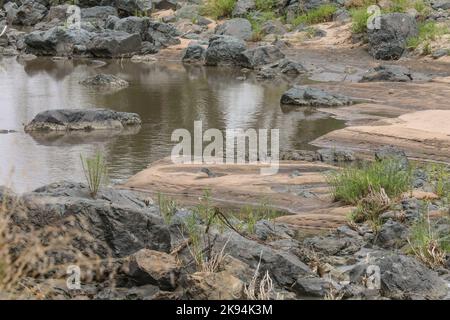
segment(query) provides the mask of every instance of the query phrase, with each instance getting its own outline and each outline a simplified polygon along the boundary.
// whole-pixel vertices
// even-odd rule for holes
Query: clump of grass
[[[252,27],[252,41],[261,41],[264,35],[264,34],[262,30],[262,25],[266,22],[275,19],[275,15],[273,12],[267,11],[265,12],[259,12],[256,14],[248,14],[246,18],[250,23]]]
[[[273,10],[276,6],[276,1],[274,0],[255,0],[255,6],[258,11],[267,12],[269,12]]]
[[[231,17],[231,15],[236,4],[236,0],[207,0],[201,9],[201,14],[209,16],[215,19]]]
[[[411,188],[411,178],[412,174],[410,169],[402,170],[400,165],[397,160],[386,159],[386,160],[367,163],[363,164],[362,167],[347,167],[328,175],[327,180],[332,189],[333,198],[337,201],[341,201],[347,204],[358,204],[359,201],[368,195],[371,190],[379,193],[382,187],[389,198],[396,197]]]
[[[337,10],[336,6],[330,4],[326,4],[319,7],[315,9],[310,10],[307,12],[296,17],[292,22],[293,25],[298,26],[296,25],[306,24],[308,25],[320,23],[327,22],[332,20],[333,16]]]
[[[446,252],[449,248],[449,238],[439,238],[432,229],[429,214],[414,224],[411,229],[411,234],[409,242],[412,253],[420,260],[431,268],[435,268],[444,265],[446,261]]]
[[[240,210],[235,218],[240,221],[241,224],[236,228],[240,230],[250,234],[254,234],[255,232],[256,223],[261,220],[272,220],[280,215],[278,211],[272,208],[266,201],[262,201],[258,206],[245,206]]]
[[[96,197],[101,186],[106,183],[107,179],[107,168],[105,160],[100,152],[96,152],[93,158],[86,158],[81,155],[80,156],[81,161],[83,170],[91,195],[94,199]]]
[[[175,214],[177,212],[177,208],[178,206],[176,201],[172,199],[166,197],[162,194],[158,193],[158,205],[160,209],[161,214],[166,224],[170,224],[172,218]]]
[[[352,19],[352,32],[357,34],[364,33],[367,31],[367,22],[370,15],[367,10],[367,6],[362,8],[354,8],[350,10],[350,14]]]
[[[418,36],[409,38],[407,41],[407,48],[411,50],[415,50],[417,48],[422,44],[425,44],[424,49],[424,55],[427,51],[431,52],[430,41],[434,41],[441,36],[449,33],[449,29],[445,26],[440,25],[433,21],[425,22],[419,25],[419,31]],[[428,49],[426,48],[428,43]]]

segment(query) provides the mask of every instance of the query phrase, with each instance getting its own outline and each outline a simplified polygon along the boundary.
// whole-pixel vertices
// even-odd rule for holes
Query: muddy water
[[[20,192],[33,189],[46,183],[63,179],[82,181],[83,177],[79,154],[87,155],[99,150],[103,151],[108,162],[111,182],[120,182],[143,169],[151,162],[169,155],[174,144],[169,140],[173,129],[184,128],[192,131],[194,120],[202,120],[204,129],[215,128],[222,130],[229,128],[279,128],[281,149],[313,149],[309,142],[330,131],[344,126],[343,121],[332,119],[328,115],[308,110],[287,110],[280,107],[279,100],[282,93],[289,85],[285,82],[258,82],[250,76],[244,81],[236,79],[243,74],[238,70],[184,66],[179,63],[157,63],[147,64],[122,61],[108,61],[108,65],[98,68],[94,67],[90,61],[75,61],[43,59],[18,63],[14,58],[0,59],[0,130],[15,130],[15,133],[0,134],[0,185],[8,185]],[[143,125],[139,131],[118,135],[100,133],[87,136],[56,136],[49,138],[33,137],[23,133],[23,124],[28,122],[39,112],[47,109],[68,108],[84,108],[99,107],[137,113],[142,117]],[[130,87],[118,91],[100,91],[80,86],[77,82],[86,77],[100,72],[114,74],[130,82]]]

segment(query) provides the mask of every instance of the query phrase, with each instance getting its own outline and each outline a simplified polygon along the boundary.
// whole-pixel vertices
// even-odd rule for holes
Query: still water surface
[[[0,58],[0,130],[15,130],[15,133],[0,134],[0,185],[7,185],[19,192],[30,190],[47,183],[64,179],[83,181],[80,154],[89,155],[100,149],[106,156],[111,182],[120,182],[148,166],[151,162],[169,155],[174,144],[170,139],[172,131],[178,128],[186,128],[192,132],[194,120],[203,120],[203,129],[216,128],[223,130],[230,128],[280,128],[280,149],[314,149],[308,142],[330,131],[344,126],[343,122],[310,110],[286,110],[281,108],[279,102],[280,96],[290,86],[284,81],[258,82],[250,76],[244,81],[236,79],[242,75],[239,70],[186,66],[176,62],[144,64],[125,61],[108,61],[107,65],[100,68],[93,67],[92,62],[86,61],[40,59],[20,63],[14,58]],[[91,107],[108,108],[119,111],[136,112],[142,117],[143,125],[139,131],[118,135],[100,133],[83,137],[78,136],[45,138],[32,137],[23,132],[23,125],[31,120],[38,112],[49,109],[68,108],[87,108]],[[130,82],[130,87],[116,91],[100,91],[79,85],[79,81],[86,77],[100,72],[113,74]]]

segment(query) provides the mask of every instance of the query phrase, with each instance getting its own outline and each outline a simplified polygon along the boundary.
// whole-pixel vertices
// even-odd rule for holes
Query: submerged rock
[[[118,112],[106,109],[59,109],[57,110],[50,110],[39,113],[35,117],[30,123],[25,126],[25,131],[62,131],[83,130],[88,131],[93,130],[122,129],[128,126],[140,125],[141,121],[140,116],[134,113]]]
[[[92,76],[80,81],[80,84],[90,87],[116,88],[121,88],[126,87],[130,84],[128,82],[113,75],[107,74],[99,74]]]
[[[387,14],[380,15],[380,29],[375,28],[371,30],[368,30],[369,52],[375,59],[390,60],[399,59],[405,50],[407,39],[416,36],[418,33],[418,25],[414,18],[408,14],[400,13],[391,13]]]
[[[281,103],[287,105],[310,106],[340,106],[349,105],[354,102],[351,98],[338,94],[330,93],[325,91],[321,89],[304,86],[294,86],[282,95],[281,99]]]

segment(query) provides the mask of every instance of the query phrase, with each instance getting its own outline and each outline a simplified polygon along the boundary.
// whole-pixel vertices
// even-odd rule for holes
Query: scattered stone
[[[176,288],[180,270],[177,264],[175,257],[167,253],[146,249],[142,249],[130,256],[128,264],[127,273],[138,286],[150,284],[158,286],[161,290],[173,290]]]
[[[93,130],[116,129],[122,129],[129,126],[141,125],[141,121],[140,116],[134,113],[118,112],[106,109],[61,109],[57,110],[49,110],[38,113],[32,121],[24,127],[26,132],[35,131],[64,131],[81,130],[88,131]]]
[[[306,70],[300,63],[287,59],[282,59],[282,60],[278,62],[278,68],[280,69],[281,73],[289,75],[296,75],[303,74],[307,71]]]
[[[366,73],[363,77],[361,81],[362,82],[386,81],[397,82],[408,82],[413,80],[412,73],[408,68],[402,66],[390,65],[379,65]]]
[[[113,75],[107,74],[99,74],[92,76],[80,81],[80,84],[90,87],[113,88],[121,88],[126,87],[130,84],[128,82]]]
[[[401,13],[391,13],[387,14],[380,15],[380,23],[381,27],[378,29],[368,30],[369,52],[375,59],[390,60],[400,59],[406,47],[406,42],[408,38],[416,36],[418,33],[418,28],[417,23],[414,18],[407,14]]]
[[[450,8],[450,2],[449,2],[446,0],[432,0],[431,2],[431,6],[436,10],[442,9],[443,10],[449,10]]]
[[[320,106],[324,107],[339,106],[349,105],[354,102],[351,98],[338,94],[330,93],[322,90],[318,88],[314,88],[306,86],[294,86],[283,94],[281,98],[281,104],[291,105],[306,106],[313,106],[315,107]]]
[[[155,57],[150,54],[145,54],[147,55],[135,55],[129,59],[133,62],[138,63],[153,63],[157,61],[157,60]]]
[[[215,30],[215,35],[223,35],[236,37],[236,38],[247,41],[251,39],[253,34],[252,28],[250,23],[247,19],[241,18],[236,18],[227,20],[223,23],[217,26]]]
[[[139,17],[131,16],[133,17],[128,17],[121,19],[109,19],[108,27],[117,31],[125,32],[131,34],[136,34],[136,33],[140,35],[142,40],[144,41],[146,40],[149,27],[150,23],[150,19],[147,17]]]

